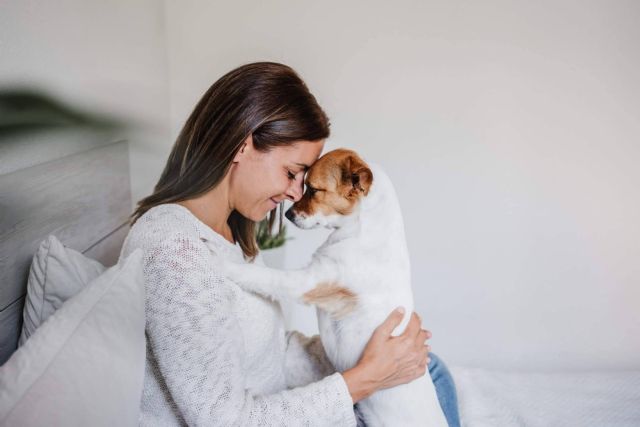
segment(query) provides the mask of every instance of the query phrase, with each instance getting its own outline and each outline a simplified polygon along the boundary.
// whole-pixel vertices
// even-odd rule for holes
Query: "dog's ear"
[[[362,194],[366,196],[369,191],[373,181],[373,176],[372,172],[366,163],[358,156],[354,153],[346,157],[342,166],[342,176],[343,184],[350,187],[348,194],[348,198]]]

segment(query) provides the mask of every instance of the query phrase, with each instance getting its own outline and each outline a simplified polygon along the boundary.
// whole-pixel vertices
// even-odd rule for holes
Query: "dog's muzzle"
[[[296,223],[295,222],[295,218],[296,216],[294,210],[293,212],[293,207],[290,207],[285,213],[285,217],[292,222]]]

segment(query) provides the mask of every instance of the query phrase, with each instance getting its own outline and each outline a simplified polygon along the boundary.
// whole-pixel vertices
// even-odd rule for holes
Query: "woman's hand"
[[[344,372],[343,376],[351,394],[354,403],[367,397],[376,391],[412,381],[425,374],[430,360],[428,354],[431,349],[425,342],[432,335],[429,331],[421,329],[421,319],[414,311],[404,332],[396,337],[391,336],[392,331],[400,324],[404,315],[404,310],[400,311],[396,308],[383,323],[376,328],[365,348],[359,361],[355,367]]]

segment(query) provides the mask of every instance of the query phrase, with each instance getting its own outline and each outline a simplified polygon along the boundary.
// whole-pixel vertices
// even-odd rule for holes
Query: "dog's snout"
[[[285,213],[285,217],[291,221],[294,222],[295,214],[293,211],[293,209],[291,206]]]

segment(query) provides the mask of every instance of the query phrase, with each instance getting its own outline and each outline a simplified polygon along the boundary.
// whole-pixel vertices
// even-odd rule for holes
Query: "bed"
[[[40,134],[2,142],[0,148],[0,264],[0,365],[4,363],[17,348],[26,293],[28,272],[32,257],[41,241],[52,233],[64,244],[106,265],[113,265],[117,260],[121,244],[128,231],[127,218],[131,211],[128,146],[127,141],[104,141],[88,139],[86,134],[68,133],[62,138],[51,141]]]
[[[562,372],[548,373],[536,372],[500,371],[475,368],[453,367],[451,371],[457,385],[462,425],[473,427],[510,426],[544,427],[549,426],[576,427],[627,427],[640,426],[640,371],[602,372]]]
[[[4,364],[16,350],[21,327],[29,266],[34,253],[44,239],[52,233],[65,245],[108,266],[117,261],[121,245],[128,231],[128,216],[132,208],[129,178],[128,146],[126,141],[108,142],[88,142],[77,136],[53,142],[38,138],[29,138],[0,145],[0,276],[0,365]],[[498,371],[453,367],[451,371],[457,384],[462,422],[466,426],[640,426],[640,372],[562,373],[551,374]]]

